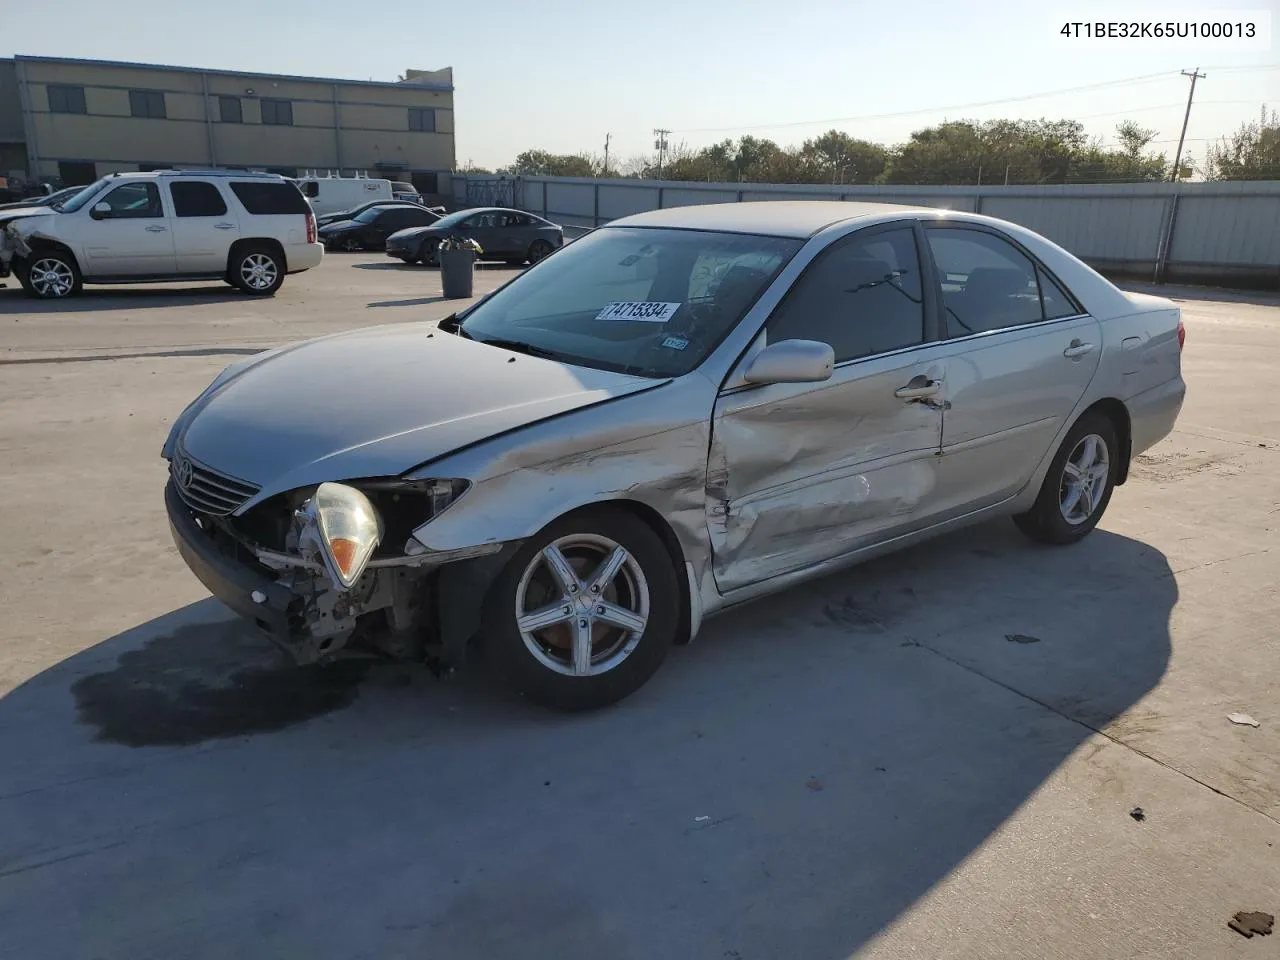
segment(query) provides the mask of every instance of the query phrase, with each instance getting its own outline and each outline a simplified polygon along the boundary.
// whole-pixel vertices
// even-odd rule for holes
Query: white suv
[[[213,170],[188,170],[112,174],[56,206],[0,211],[0,277],[12,270],[30,296],[53,299],[77,294],[83,283],[130,283],[184,280],[223,280],[252,295],[272,295],[280,287],[285,275],[316,267],[324,257],[311,207],[295,184],[277,175]]]

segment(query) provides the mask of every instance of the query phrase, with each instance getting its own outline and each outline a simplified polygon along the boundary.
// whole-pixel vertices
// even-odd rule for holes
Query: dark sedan
[[[317,217],[317,226],[322,227],[332,223],[353,219],[360,214],[372,208],[418,206],[442,216],[442,210],[432,210],[415,201],[403,199],[381,199],[364,203],[348,210],[325,214]]]
[[[427,226],[440,220],[438,215],[419,205],[403,203],[394,205],[370,207],[348,219],[327,224],[318,230],[319,238],[328,250],[372,250],[381,249],[389,236],[406,228]]]
[[[468,238],[476,241],[483,250],[478,259],[504,261],[514,265],[526,262],[536,262],[563,245],[563,232],[560,226],[526,212],[502,208],[475,208],[461,211],[445,216],[429,226],[401,230],[386,240],[386,253],[407,263],[423,262],[429,265],[437,265],[436,249],[442,239],[450,236]]]

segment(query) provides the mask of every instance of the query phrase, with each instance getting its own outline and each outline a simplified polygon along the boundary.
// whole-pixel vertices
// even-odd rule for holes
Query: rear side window
[[[295,184],[290,183],[266,181],[232,181],[230,185],[232,191],[249,214],[256,215],[305,214],[312,209]]]
[[[924,313],[918,252],[912,227],[902,227],[862,236],[856,233],[830,246],[802,275],[767,323],[769,343],[790,339],[807,339],[831,344],[837,363],[921,344],[924,339]]]
[[[991,233],[978,230],[930,227],[927,234],[939,275],[948,337],[958,337],[1074,315],[1079,312],[1069,295],[1013,244]]]
[[[170,189],[176,217],[202,217],[221,216],[227,214],[227,207],[217,187],[213,183],[198,181],[175,182],[170,185]]]

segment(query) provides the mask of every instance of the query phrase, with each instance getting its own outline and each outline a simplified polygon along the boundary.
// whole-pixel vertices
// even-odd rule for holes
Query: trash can
[[[442,250],[438,253],[442,280],[443,296],[447,299],[471,298],[473,293],[474,266],[476,255],[473,250],[466,248],[458,249]]]

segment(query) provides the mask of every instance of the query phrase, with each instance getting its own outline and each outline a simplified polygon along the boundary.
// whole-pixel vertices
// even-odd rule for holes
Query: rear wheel
[[[245,293],[257,296],[271,296],[282,286],[285,274],[285,267],[282,257],[275,251],[264,245],[254,245],[240,248],[232,254],[229,273],[231,283]]]
[[[1100,411],[1091,411],[1081,418],[1068,433],[1049,467],[1037,499],[1031,510],[1014,517],[1014,522],[1023,533],[1036,541],[1057,545],[1078,542],[1095,528],[1106,509],[1114,488],[1119,447],[1114,426],[1110,418]]]
[[[676,569],[662,540],[643,522],[630,514],[610,508],[597,508],[578,512],[555,522],[525,543],[494,582],[486,601],[482,639],[486,658],[505,684],[537,703],[561,710],[593,709],[619,701],[642,686],[660,666],[674,642],[679,619],[679,586]]]
[[[527,257],[528,261],[532,264],[536,263],[553,252],[553,247],[547,240],[539,239],[534,241],[530,246]]]
[[[27,263],[18,268],[17,273],[20,284],[28,295],[41,299],[63,299],[79,293],[82,287],[81,276],[73,256],[63,251],[36,249]]]

